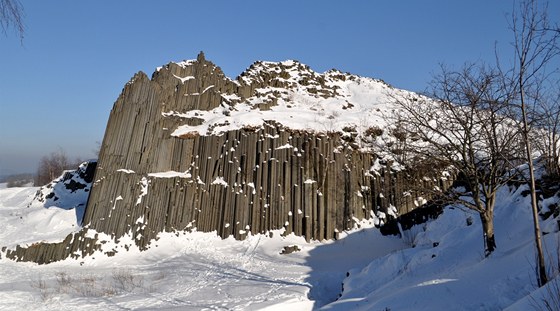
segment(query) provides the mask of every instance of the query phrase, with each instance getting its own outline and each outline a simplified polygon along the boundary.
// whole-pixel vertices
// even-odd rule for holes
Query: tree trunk
[[[538,274],[537,277],[539,286],[544,286],[548,281],[546,271],[543,248],[542,245],[542,240],[540,228],[538,211],[534,170],[532,152],[531,142],[529,138],[529,125],[525,100],[523,77],[522,73],[519,78],[520,98],[523,126],[522,131],[529,171],[529,182],[531,197],[531,207],[533,219],[534,238],[535,240],[537,255],[537,270]]]
[[[526,139],[526,152],[527,150],[530,179],[531,206],[533,218],[533,224],[535,243],[536,244],[537,258],[538,281],[539,286],[543,286],[548,282],[547,277],[544,258],[541,233],[540,229],[537,203],[536,188],[535,182],[534,169],[532,161],[531,152],[530,141]]]
[[[496,245],[494,233],[493,214],[493,210],[488,210],[482,213],[479,213],[482,223],[483,234],[485,247],[485,257],[487,257],[496,249]]]

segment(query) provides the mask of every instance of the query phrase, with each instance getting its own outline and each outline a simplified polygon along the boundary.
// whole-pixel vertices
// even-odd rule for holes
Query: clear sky
[[[279,61],[296,58],[320,73],[333,68],[360,75],[382,79],[396,87],[422,92],[441,63],[457,67],[467,61],[493,61],[495,43],[506,58],[512,36],[508,29],[507,14],[513,10],[513,0],[482,0],[460,1],[439,0],[379,1],[294,1],[171,1],[120,0],[116,1],[43,1],[21,0],[25,13],[26,34],[22,44],[14,31],[0,37],[0,174],[35,171],[40,157],[62,148],[70,157],[91,158],[97,142],[102,140],[109,113],[124,84],[138,71],[144,71],[150,76],[155,68],[169,62],[195,58],[200,50],[233,79],[256,60]],[[560,21],[560,0],[550,2],[549,11],[551,19]]]

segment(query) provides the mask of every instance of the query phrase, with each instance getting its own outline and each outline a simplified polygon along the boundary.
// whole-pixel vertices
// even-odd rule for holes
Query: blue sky
[[[506,15],[512,11],[514,1],[498,0],[449,1],[444,0],[402,1],[134,1],[39,1],[21,0],[25,10],[26,33],[22,45],[15,33],[0,34],[0,174],[34,171],[41,156],[62,148],[70,157],[91,158],[97,142],[102,140],[109,113],[124,84],[139,70],[151,75],[156,67],[169,62],[195,58],[200,50],[233,79],[256,60],[282,61],[288,59],[297,59],[320,73],[332,68],[360,75],[382,79],[396,87],[422,92],[441,63],[457,67],[467,61],[493,61],[495,42],[507,58],[511,39]],[[560,4],[553,0],[549,9],[551,19],[559,21]]]

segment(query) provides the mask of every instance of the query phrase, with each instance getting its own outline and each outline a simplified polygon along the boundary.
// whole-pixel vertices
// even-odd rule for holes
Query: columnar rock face
[[[84,217],[84,230],[65,243],[74,243],[67,249],[95,250],[98,245],[89,230],[117,238],[129,233],[140,248],[144,248],[162,231],[183,230],[216,231],[220,236],[241,239],[247,235],[284,228],[286,232],[304,236],[308,239],[335,239],[338,232],[351,228],[358,220],[374,218],[376,222],[418,206],[418,198],[410,188],[414,183],[427,182],[440,187],[447,187],[446,179],[434,179],[418,181],[416,177],[384,165],[376,155],[374,146],[389,136],[380,118],[389,98],[382,92],[400,92],[379,81],[333,71],[319,75],[298,62],[269,63],[257,62],[235,80],[229,79],[201,53],[196,60],[169,64],[157,70],[150,79],[140,71],[124,88],[111,111],[98,162],[95,178]],[[22,247],[14,258],[30,258]],[[69,253],[58,244],[56,252]],[[52,255],[43,262],[56,260],[57,255]]]

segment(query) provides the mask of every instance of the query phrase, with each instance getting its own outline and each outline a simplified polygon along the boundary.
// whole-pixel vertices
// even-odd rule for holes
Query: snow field
[[[407,246],[398,237],[382,237],[372,224],[363,223],[363,228],[349,233],[342,233],[340,241],[306,242],[303,238],[290,235],[282,238],[281,231],[272,232],[272,237],[265,235],[249,236],[245,241],[237,241],[231,238],[222,240],[213,233],[162,233],[147,251],[140,252],[134,245],[126,250],[125,245],[133,245],[130,237],[122,237],[117,247],[119,251],[113,258],[97,253],[80,260],[71,259],[43,266],[30,263],[18,263],[5,259],[0,259],[0,310],[73,310],[86,308],[90,310],[115,310],[119,309],[148,310],[272,310],[311,310],[337,299],[346,271],[352,268],[365,266],[373,259]],[[25,207],[38,188],[0,189],[0,223],[3,227],[0,245],[14,245],[19,241],[41,241],[53,224],[67,223],[66,211],[55,207],[46,209],[38,206]],[[284,246],[298,246],[301,251],[285,255],[280,254]],[[37,217],[36,213],[46,211],[54,213],[48,217]],[[58,239],[64,238],[67,232],[59,231]],[[51,232],[49,238],[55,240],[57,232]],[[43,230],[28,230],[33,227]]]
[[[402,250],[372,261],[366,268],[350,271],[350,277],[344,281],[345,291],[338,301],[324,307],[325,310],[406,310],[504,310],[540,310],[532,292],[536,290],[535,263],[535,251],[532,232],[532,218],[530,210],[529,197],[523,197],[521,193],[526,187],[511,191],[505,187],[501,189],[497,202],[495,220],[496,239],[498,248],[490,257],[484,258],[481,224],[477,214],[457,207],[449,207],[437,220],[424,224],[412,241],[415,247]],[[558,255],[558,232],[544,235],[545,250],[549,255],[550,266],[556,266]],[[471,216],[474,222],[470,227],[465,220]]]
[[[372,223],[361,222],[362,228],[342,233],[339,240],[306,243],[303,238],[291,235],[283,237],[281,231],[274,231],[271,235],[249,235],[246,240],[220,239],[215,233],[185,232],[161,233],[147,251],[139,252],[129,235],[121,237],[118,244],[111,240],[103,246],[106,250],[117,249],[118,253],[111,258],[99,252],[79,260],[71,259],[43,266],[0,259],[0,310],[73,310],[85,308],[92,310],[284,310],[482,310],[545,310],[542,299],[560,298],[558,217],[552,216],[542,222],[544,247],[552,280],[546,287],[537,289],[535,274],[535,255],[529,197],[521,195],[528,189],[523,186],[517,189],[504,187],[499,191],[495,214],[497,249],[488,259],[484,257],[481,224],[477,214],[459,206],[449,206],[439,218],[404,232],[402,238],[382,236]],[[53,206],[45,208],[40,204],[29,204],[38,188],[0,188],[0,246],[12,246],[40,241],[60,241],[70,232],[78,230],[75,212]],[[555,195],[542,202],[543,212],[560,201]],[[286,246],[296,246],[301,250],[284,256],[280,254]]]

